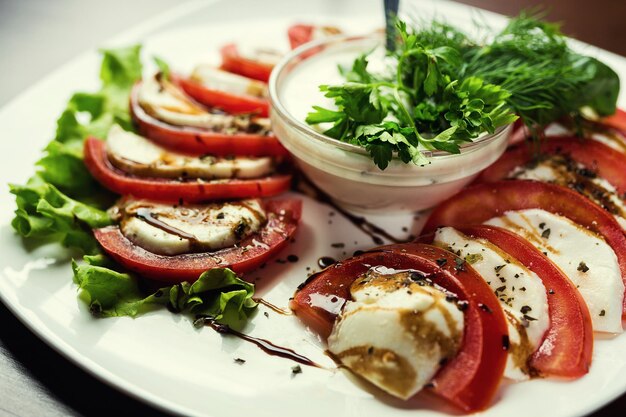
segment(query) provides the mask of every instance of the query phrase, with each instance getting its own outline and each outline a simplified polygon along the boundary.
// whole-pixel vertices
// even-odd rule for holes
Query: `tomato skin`
[[[219,156],[239,155],[244,156],[285,156],[289,154],[274,135],[268,136],[244,133],[240,134],[227,134],[214,132],[209,130],[190,127],[179,127],[165,123],[147,114],[139,105],[137,97],[140,83],[137,83],[132,90],[130,98],[130,111],[134,121],[138,127],[140,133],[163,146],[176,151],[196,155],[209,154]]]
[[[280,175],[278,174],[258,179],[232,179],[224,181],[180,181],[171,179],[140,177],[125,173],[112,165],[108,160],[105,142],[94,138],[88,138],[84,144],[84,157],[86,166],[95,179],[106,188],[118,194],[124,195],[129,194],[139,198],[145,198],[154,200],[175,202],[181,199],[186,202],[193,203],[214,200],[266,197],[277,195],[288,190],[291,184],[291,175],[286,174]]]
[[[296,231],[301,214],[302,205],[300,200],[292,199],[265,201],[265,208],[268,215],[268,221],[261,231],[245,239],[236,247],[231,247],[212,252],[183,254],[170,256],[154,254],[136,245],[123,235],[118,226],[109,226],[92,231],[95,237],[106,253],[122,266],[145,277],[168,283],[178,283],[184,281],[194,282],[204,271],[213,268],[230,268],[241,275],[257,268],[285,247]]]
[[[507,353],[503,346],[503,339],[508,333],[505,317],[493,292],[480,276],[466,264],[462,270],[456,268],[457,256],[437,247],[416,243],[407,243],[380,247],[329,267],[307,281],[294,296],[291,307],[301,320],[324,337],[330,334],[336,314],[311,305],[310,295],[315,293],[348,299],[350,286],[354,279],[374,265],[382,265],[395,269],[416,269],[429,274],[433,282],[458,295],[460,300],[467,300],[468,304],[465,310],[465,326],[462,346],[457,356],[442,367],[433,380],[433,392],[449,401],[466,412],[478,411],[488,406],[498,387],[504,371]],[[443,266],[437,263],[443,259],[447,259]]]
[[[439,205],[431,214],[424,227],[421,241],[428,242],[437,228],[443,226],[460,227],[470,225],[480,224],[494,217],[501,216],[504,212],[537,208],[566,217],[576,223],[602,236],[616,254],[622,278],[626,284],[626,238],[618,222],[607,212],[599,206],[572,190],[556,185],[530,180],[508,180],[489,183],[481,183],[468,187]],[[626,316],[626,296],[625,298],[623,316]]]
[[[273,66],[259,62],[253,60],[242,56],[239,53],[236,45],[231,43],[226,45],[221,48],[222,64],[222,69],[234,73],[268,83]]]
[[[516,259],[523,265],[537,274],[546,288],[549,309],[550,323],[542,342],[531,358],[530,366],[542,375],[575,378],[585,375],[588,371],[591,363],[593,347],[593,332],[591,318],[586,303],[575,286],[562,271],[528,241],[516,234],[500,227],[485,225],[467,226],[457,228],[460,232],[473,238],[485,239]]]
[[[173,76],[173,81],[181,87],[185,93],[198,102],[206,106],[219,108],[230,114],[245,114],[252,113],[257,114],[262,117],[268,117],[269,113],[269,104],[267,100],[249,95],[240,95],[214,89],[210,89],[195,81],[181,77]]]
[[[620,194],[626,193],[626,176],[624,172],[626,165],[626,155],[596,140],[566,136],[549,136],[541,144],[541,151],[545,154],[569,156],[575,161],[596,172],[602,178],[609,180],[616,188]],[[497,161],[482,172],[475,182],[491,182],[506,179],[508,174],[515,168],[530,163],[533,157],[532,150],[528,144],[520,143],[509,148]]]
[[[618,108],[614,114],[610,116],[601,119],[601,123],[612,127],[622,132],[626,133],[626,111]]]
[[[291,48],[294,49],[310,41],[311,41],[313,35],[314,27],[313,25],[303,24],[296,24],[288,27],[288,36]]]

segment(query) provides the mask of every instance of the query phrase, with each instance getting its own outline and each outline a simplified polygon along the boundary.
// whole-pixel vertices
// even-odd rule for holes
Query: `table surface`
[[[184,0],[135,0],[131,3],[121,0],[96,1],[60,0],[53,2],[45,0],[0,0],[0,53],[4,76],[0,78],[0,106],[4,105],[33,83],[86,49],[97,47],[101,42],[132,25],[184,2]],[[12,315],[4,305],[0,303],[0,401],[0,416],[29,416],[132,415],[164,416],[165,414],[120,392],[90,375],[63,357],[34,335]],[[626,409],[626,394],[598,412],[592,416],[619,415]]]

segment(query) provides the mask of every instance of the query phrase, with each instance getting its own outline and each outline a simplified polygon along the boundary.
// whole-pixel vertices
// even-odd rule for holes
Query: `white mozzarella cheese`
[[[351,285],[351,300],[346,302],[334,326],[328,341],[329,351],[349,369],[394,396],[405,399],[412,396],[431,380],[443,362],[455,356],[462,340],[464,317],[450,294],[435,286],[425,284],[415,272],[391,270],[381,266],[375,266]]]
[[[110,130],[107,139],[107,151],[110,162],[123,171],[139,175],[170,178],[186,178],[219,179],[240,178],[244,179],[264,177],[271,174],[274,168],[272,159],[268,157],[252,158],[246,157],[220,158],[212,156],[190,156],[173,152],[157,145],[146,138],[124,130],[117,125],[113,125]]]
[[[489,220],[486,224],[504,227],[524,237],[540,250],[562,270],[577,287],[589,307],[594,331],[618,333],[622,332],[622,303],[624,295],[624,287],[617,258],[612,248],[601,238],[585,228],[564,217],[539,209],[506,212],[503,216]]]
[[[142,200],[127,200],[117,208],[121,217],[120,227],[123,234],[137,245],[153,253],[171,255],[192,252],[216,250],[232,246],[246,237],[258,232],[266,221],[266,215],[258,200],[249,200],[238,202],[203,205],[174,206]]]
[[[138,103],[149,115],[172,125],[202,128],[227,133],[246,132],[253,126],[256,133],[263,134],[269,130],[269,119],[244,115],[233,115],[210,112],[189,99],[179,88],[167,81],[159,81],[154,78],[150,78],[143,81],[138,93]]]
[[[252,60],[264,65],[274,66],[282,59],[283,55],[280,51],[270,48],[256,47],[249,45],[242,45],[237,45],[237,51],[240,56],[246,59]]]
[[[193,71],[191,75],[191,79],[201,84],[210,89],[228,92],[233,94],[244,95],[249,95],[262,98],[267,97],[267,89],[265,83],[236,74],[221,70],[209,65],[199,65]]]
[[[539,277],[521,264],[514,258],[486,240],[470,238],[451,227],[444,227],[437,230],[434,243],[455,253],[466,260],[483,278],[492,289],[498,298],[507,318],[509,334],[509,352],[505,372],[506,377],[517,380],[528,379],[531,371],[528,367],[528,358],[537,350],[550,323],[548,302],[545,287]]]

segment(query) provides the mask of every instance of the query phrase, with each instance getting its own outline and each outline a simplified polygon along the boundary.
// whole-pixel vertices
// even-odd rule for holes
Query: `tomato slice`
[[[601,123],[610,126],[623,132],[626,132],[626,111],[618,108],[614,114],[605,118],[601,119]]]
[[[268,117],[269,113],[269,104],[267,100],[253,96],[234,94],[220,90],[210,89],[195,81],[181,77],[173,76],[173,81],[181,87],[185,93],[198,102],[206,106],[219,108],[230,114],[242,114],[255,113],[262,117]]]
[[[141,83],[137,83],[132,90],[130,98],[130,108],[131,114],[141,134],[160,144],[165,147],[181,152],[198,155],[209,154],[221,156],[233,155],[252,156],[281,156],[289,154],[274,135],[268,136],[244,133],[232,134],[221,133],[199,128],[174,126],[163,122],[147,114],[139,105],[137,97]]]
[[[454,293],[463,301],[467,301],[465,312],[465,325],[462,345],[457,356],[442,367],[433,380],[433,391],[465,411],[477,411],[488,406],[498,387],[504,371],[507,355],[503,342],[508,333],[506,321],[497,299],[483,279],[470,266],[457,267],[459,258],[453,254],[437,247],[415,243],[384,246],[334,265],[313,276],[298,289],[290,306],[304,323],[324,337],[329,336],[342,300],[348,299],[350,284],[372,266],[382,265],[394,269],[415,269],[429,274],[433,282]],[[324,303],[316,302],[321,298],[328,301]]]
[[[250,59],[240,55],[237,46],[231,43],[226,45],[221,49],[222,63],[222,68],[227,71],[238,74],[261,81],[268,82],[273,66],[268,64]]]
[[[568,156],[588,168],[597,172],[600,177],[609,180],[612,185],[616,187],[619,193],[626,193],[626,175],[624,175],[626,164],[626,155],[598,141],[583,138],[563,136],[551,136],[541,143],[541,151],[545,154],[556,154]],[[532,150],[528,144],[522,143],[511,147],[493,164],[481,173],[476,182],[491,182],[506,179],[508,174],[515,168],[530,163],[533,157]]]
[[[123,235],[118,226],[109,226],[94,230],[94,236],[107,254],[121,265],[128,269],[148,278],[169,283],[178,283],[184,281],[195,281],[203,271],[213,268],[230,268],[236,272],[241,274],[254,270],[284,248],[296,231],[301,214],[301,201],[296,199],[285,199],[265,202],[265,208],[268,215],[268,221],[261,231],[245,239],[236,246],[222,249],[212,252],[183,254],[170,256],[155,254],[136,245]]]
[[[622,277],[626,285],[626,238],[619,224],[608,212],[586,198],[567,188],[551,184],[528,180],[517,180],[513,181],[499,181],[491,183],[483,183],[468,187],[435,208],[424,226],[422,241],[430,241],[428,236],[441,226],[463,227],[462,226],[479,224],[510,211],[530,209],[541,209],[567,218],[602,236],[607,243],[611,246],[617,257]],[[626,316],[626,298],[625,296],[624,312]]]
[[[162,201],[183,201],[191,203],[213,200],[222,200],[242,198],[252,198],[273,196],[289,190],[291,183],[291,174],[279,174],[257,179],[236,179],[205,181],[195,180],[182,181],[164,178],[145,178],[126,173],[112,165],[108,160],[105,142],[94,138],[88,138],[84,145],[84,155],[85,163],[90,173],[106,188],[118,194],[124,195],[129,194],[139,198],[144,198]]]
[[[294,49],[312,40],[313,32],[315,27],[313,25],[303,24],[296,24],[288,27],[288,36],[291,48]]]
[[[549,310],[550,325],[541,344],[531,358],[530,366],[543,375],[575,378],[587,374],[591,362],[593,346],[593,332],[591,318],[586,303],[575,286],[562,271],[528,241],[514,233],[502,228],[486,225],[466,226],[458,228],[460,232],[473,238],[485,239],[509,254],[530,270],[536,273],[546,288]]]

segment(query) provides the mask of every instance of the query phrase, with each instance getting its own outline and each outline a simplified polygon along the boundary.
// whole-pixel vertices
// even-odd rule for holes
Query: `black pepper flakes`
[[[479,302],[478,307],[485,312],[490,313],[492,313],[491,307],[490,309],[486,304],[480,303]]]
[[[235,357],[234,362],[241,365],[247,362],[245,361],[247,360],[245,360],[241,358],[236,358]]]
[[[605,316],[606,313],[604,309],[600,311],[599,316]]]
[[[303,372],[301,367],[300,365],[296,365],[291,368],[292,374],[293,375],[301,374]]]
[[[533,309],[529,306],[526,305],[522,306],[520,310],[522,314],[525,314],[532,310]]]
[[[445,258],[440,258],[442,259],[437,259],[436,261],[437,265],[441,267],[447,264],[447,259]]]
[[[455,261],[455,269],[458,271],[465,271],[465,260],[462,258],[456,258]]]
[[[497,273],[501,271],[506,265],[506,264],[502,265],[499,265],[494,268],[495,272]]]
[[[579,271],[585,273],[589,271],[589,268],[584,261],[581,261],[578,266],[577,269]]]
[[[549,228],[547,229],[546,229],[542,232],[541,237],[545,239],[548,239],[550,235],[551,231],[551,229]]]

